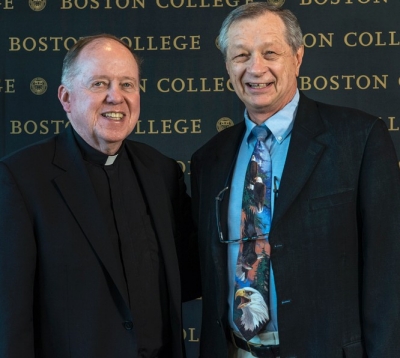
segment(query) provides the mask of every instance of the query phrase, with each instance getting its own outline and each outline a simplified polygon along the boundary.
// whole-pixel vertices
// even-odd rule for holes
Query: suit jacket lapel
[[[275,224],[279,221],[295,199],[298,194],[307,181],[323,153],[325,146],[322,141],[318,141],[318,136],[322,134],[325,129],[318,110],[316,103],[301,94],[297,114],[295,120],[286,161],[279,190],[279,196],[275,204],[272,226],[272,231]]]
[[[210,212],[215,214],[210,216],[210,231],[209,238],[211,242],[209,246],[211,251],[212,262],[214,275],[215,285],[221,289],[217,292],[215,292],[218,305],[218,309],[221,315],[226,312],[226,299],[228,296],[227,265],[222,263],[227,263],[227,245],[219,242],[215,212],[215,198],[220,190],[227,186],[230,187],[233,172],[237,157],[238,151],[242,139],[245,132],[245,123],[243,121],[233,127],[228,128],[223,131],[214,143],[214,147],[209,150],[210,155],[203,159],[204,175],[201,196],[205,198],[204,200],[210,201]],[[230,191],[226,190],[220,206],[221,226],[224,237],[228,239],[228,212]]]
[[[53,163],[65,171],[64,174],[54,178],[54,182],[81,228],[84,234],[119,290],[128,306],[128,297],[126,285],[123,278],[123,274],[113,252],[112,244],[109,239],[105,234],[107,231],[101,219],[101,214],[98,208],[96,195],[86,169],[79,149],[73,137],[72,129],[69,128],[57,138],[55,154]]]
[[[229,189],[224,194],[224,199],[221,203],[221,221],[222,231],[225,238],[228,238],[228,214],[230,190],[232,177],[235,166],[238,153],[245,130],[245,122],[243,121],[232,128],[229,136],[228,137],[230,142],[222,140],[216,152],[216,164],[211,167],[216,168],[220,175],[215,174],[215,178],[219,180],[219,184],[215,186],[211,183],[210,188],[220,188],[221,190],[228,185]],[[219,193],[215,193],[215,196]],[[221,245],[217,246],[221,248]]]

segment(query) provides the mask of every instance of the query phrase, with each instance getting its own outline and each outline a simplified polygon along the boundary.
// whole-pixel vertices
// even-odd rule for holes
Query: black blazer
[[[278,317],[281,358],[362,358],[400,357],[399,335],[400,329],[400,180],[397,157],[387,129],[383,121],[357,110],[327,105],[310,100],[301,94],[270,232],[271,258],[275,276],[278,302]],[[203,291],[203,315],[200,352],[202,358],[227,357],[227,342],[229,335],[227,294],[227,246],[219,243],[215,215],[215,197],[225,185],[245,130],[246,125],[242,122],[219,133],[193,155],[191,171],[193,208],[198,229]],[[223,199],[222,224],[225,229],[229,194]]]
[[[2,160],[0,164],[0,213],[0,356],[6,358],[62,358],[135,357],[136,346],[135,327],[129,307],[125,284],[102,222],[94,191],[71,129],[69,128],[58,136],[34,145]],[[191,226],[189,199],[187,195],[182,172],[177,163],[144,144],[127,141],[127,149],[137,171],[138,179],[141,184],[148,203],[165,265],[170,305],[169,309],[174,357],[184,357],[181,318],[181,288],[178,255],[190,261],[187,248]],[[199,295],[186,283],[185,298],[194,298]],[[183,279],[190,276],[190,272],[181,270]]]

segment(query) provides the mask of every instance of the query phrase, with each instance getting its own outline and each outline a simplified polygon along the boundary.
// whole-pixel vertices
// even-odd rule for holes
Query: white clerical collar
[[[106,161],[104,165],[107,166],[112,165],[116,159],[118,155],[117,153],[116,155],[110,156],[108,156]]]

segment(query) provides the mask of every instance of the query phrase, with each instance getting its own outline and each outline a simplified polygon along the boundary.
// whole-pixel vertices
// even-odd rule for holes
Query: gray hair
[[[119,43],[129,50],[132,54],[138,66],[140,74],[140,70],[141,60],[125,42],[114,36],[109,34],[99,34],[80,38],[69,50],[66,55],[63,61],[61,80],[61,83],[68,88],[71,88],[71,83],[73,78],[79,73],[79,69],[76,65],[77,59],[82,50],[90,44],[96,41],[104,39],[110,39],[115,41]]]
[[[226,61],[227,55],[228,41],[229,43],[228,32],[230,27],[234,22],[245,19],[256,18],[268,12],[273,13],[281,18],[285,26],[286,30],[285,36],[288,44],[291,48],[294,54],[296,53],[303,43],[302,37],[303,37],[301,28],[295,15],[289,10],[280,8],[265,2],[256,2],[239,6],[228,15],[221,26],[217,42],[217,43]]]

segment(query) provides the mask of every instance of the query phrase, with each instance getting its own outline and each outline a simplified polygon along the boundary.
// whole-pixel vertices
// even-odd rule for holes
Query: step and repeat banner
[[[143,60],[141,84],[141,119],[130,137],[135,140],[148,143],[179,162],[189,183],[191,154],[217,132],[242,120],[244,107],[237,98],[230,83],[221,54],[216,46],[216,38],[222,21],[230,11],[249,0],[0,0],[0,157],[8,154],[22,147],[59,133],[69,124],[57,98],[57,89],[60,83],[62,61],[68,49],[82,36],[104,33],[110,33],[121,38],[129,44]],[[400,0],[264,0],[293,11],[299,19],[304,34],[305,56],[298,82],[299,88],[311,98],[329,103],[358,108],[380,117],[387,124],[400,158],[400,30],[399,26]],[[189,358],[197,356],[200,331],[201,299],[184,304],[184,331]]]

